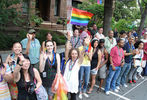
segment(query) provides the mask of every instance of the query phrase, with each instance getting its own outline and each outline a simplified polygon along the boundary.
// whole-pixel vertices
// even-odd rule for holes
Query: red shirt
[[[123,58],[124,60],[124,52],[122,48],[117,49],[119,48],[116,46],[112,48],[110,54],[110,55],[112,58],[113,65],[116,67],[121,66],[121,62]]]

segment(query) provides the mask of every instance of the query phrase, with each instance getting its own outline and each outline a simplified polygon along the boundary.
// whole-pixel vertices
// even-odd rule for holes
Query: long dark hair
[[[134,44],[135,48],[136,50],[142,42],[143,43],[142,41],[138,41]]]
[[[31,63],[28,70],[28,72],[30,77],[30,81],[33,82],[34,80],[34,75],[33,66],[32,68]],[[23,69],[20,70],[21,78],[25,85],[25,80],[23,72]],[[30,61],[30,60],[28,56],[29,55],[23,54],[24,58]],[[20,60],[20,58],[18,57],[17,64]]]
[[[0,64],[0,68],[3,67],[4,67],[3,62],[1,55],[0,56],[0,60],[1,60]]]

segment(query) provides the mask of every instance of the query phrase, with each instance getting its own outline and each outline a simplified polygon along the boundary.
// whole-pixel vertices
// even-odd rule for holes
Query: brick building
[[[43,18],[44,21],[48,21],[56,23],[59,17],[60,18],[66,18],[67,16],[67,0],[31,0],[30,5],[29,7],[31,8],[35,8],[35,12],[34,10],[33,13],[36,13],[36,11],[39,11],[38,15]],[[80,3],[83,3],[81,2],[85,0],[70,0],[72,1],[72,5],[75,7],[78,7],[76,6]],[[29,5],[27,4],[23,3],[25,4],[23,5]],[[26,3],[28,3],[27,1]],[[31,13],[32,15],[32,12]]]

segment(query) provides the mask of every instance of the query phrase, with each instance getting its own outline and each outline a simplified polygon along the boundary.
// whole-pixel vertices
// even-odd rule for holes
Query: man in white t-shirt
[[[103,34],[103,28],[99,28],[98,32],[95,34],[95,38],[99,39],[98,40],[106,38],[105,37]]]
[[[106,49],[110,55],[110,53],[111,49],[117,44],[116,39],[112,36],[114,36],[114,33],[111,29],[108,33],[108,37],[105,38],[105,44],[104,44]]]

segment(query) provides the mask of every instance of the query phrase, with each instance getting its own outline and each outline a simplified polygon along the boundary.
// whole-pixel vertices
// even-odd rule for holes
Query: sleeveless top
[[[46,87],[51,87],[56,75],[57,71],[57,64],[56,53],[55,55],[55,62],[53,66],[50,65],[49,62],[50,61],[49,58],[46,59],[44,71],[41,73],[42,83],[43,86]],[[51,62],[53,62],[52,60]]]
[[[25,82],[25,83],[24,85],[24,80],[22,78],[22,73],[20,79],[17,83],[16,82],[18,89],[18,96],[17,100],[37,100],[36,94],[34,91],[33,94],[29,94],[28,91],[28,89],[31,83],[31,81],[29,82]]]
[[[97,48],[92,57],[91,64],[91,70],[96,68],[97,67],[98,59],[98,53],[97,53],[99,49]]]

